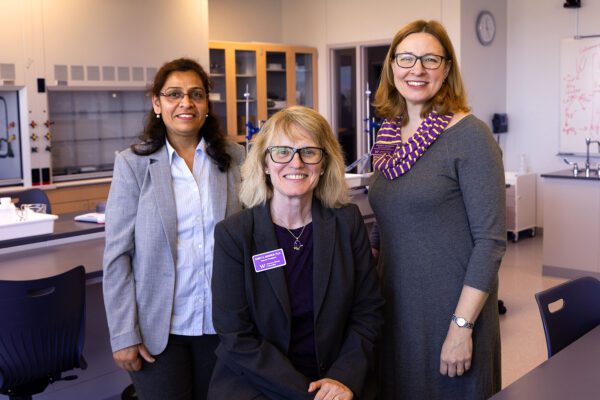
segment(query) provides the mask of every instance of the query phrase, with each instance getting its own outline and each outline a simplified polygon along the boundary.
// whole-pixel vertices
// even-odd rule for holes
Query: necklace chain
[[[295,251],[299,251],[303,246],[303,244],[299,240],[303,233],[305,229],[308,224],[303,226],[301,231],[299,235],[297,236],[294,235],[291,230],[286,227],[285,229],[286,229],[295,240],[293,244],[293,248]]]

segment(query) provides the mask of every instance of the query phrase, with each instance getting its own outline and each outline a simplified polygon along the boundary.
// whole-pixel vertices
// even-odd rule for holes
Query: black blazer
[[[213,300],[213,322],[221,341],[216,353],[218,357],[209,390],[209,399],[242,399],[265,398],[288,400],[314,398],[315,393],[307,393],[309,380],[295,369],[287,357],[291,331],[291,310],[283,267],[255,273],[251,256],[279,248],[268,205],[244,210],[221,222],[215,227],[215,248],[212,284]],[[383,301],[371,257],[367,233],[358,208],[353,204],[337,209],[324,208],[318,200],[314,198],[312,208],[314,258],[314,321],[316,353],[321,377],[331,378],[341,382],[353,391],[355,399],[370,399],[375,397],[375,350],[383,322],[382,311]]]

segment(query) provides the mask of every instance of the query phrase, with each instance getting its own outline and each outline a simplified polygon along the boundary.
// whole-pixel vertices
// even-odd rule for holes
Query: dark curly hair
[[[226,151],[226,138],[220,126],[218,119],[212,111],[212,106],[209,100],[208,107],[208,116],[205,121],[199,132],[199,136],[206,141],[206,151],[208,155],[217,165],[220,171],[224,172],[229,168],[231,161],[231,157]],[[148,155],[152,154],[165,145],[167,130],[162,118],[156,118],[154,110],[150,109],[145,119],[143,132],[138,137],[141,142],[131,146],[131,150],[138,155]],[[178,72],[193,71],[199,76],[205,88],[208,95],[212,86],[211,82],[207,74],[200,64],[191,59],[185,58],[179,58],[164,64],[159,70],[149,91],[149,95],[159,96],[161,90],[169,76],[174,72]]]

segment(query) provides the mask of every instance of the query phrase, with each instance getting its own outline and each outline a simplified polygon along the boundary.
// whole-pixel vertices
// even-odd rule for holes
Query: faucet
[[[594,143],[598,144],[598,151],[600,154],[600,141],[598,140],[592,140],[591,138],[587,138],[585,139],[586,145],[586,158],[585,169],[586,177],[589,177],[591,168],[590,169],[589,153],[589,149],[591,144]]]
[[[563,161],[567,164],[572,166],[573,177],[574,176],[578,176],[578,174],[579,170],[578,165],[576,162],[572,162],[567,159],[568,158],[563,158]]]

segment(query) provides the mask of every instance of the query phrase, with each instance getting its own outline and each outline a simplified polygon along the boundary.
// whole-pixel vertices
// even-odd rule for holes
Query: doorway
[[[356,48],[350,48],[334,49],[333,53],[334,67],[334,71],[333,110],[334,128],[343,151],[345,164],[349,166],[356,158],[357,153],[356,138],[356,55]]]
[[[371,168],[367,154],[374,141],[376,130],[372,121],[375,116],[372,104],[375,92],[379,83],[381,71],[389,44],[365,45],[360,44],[350,47],[331,48],[332,70],[332,125],[342,148],[347,166],[355,162],[358,163],[347,172],[369,172]]]

